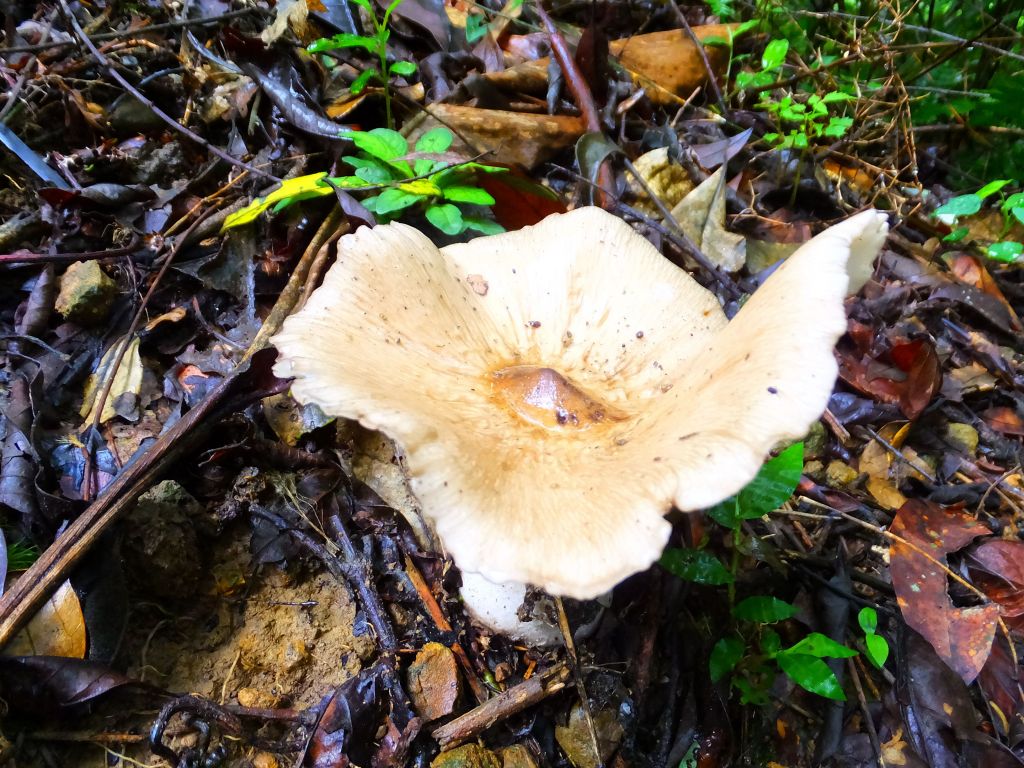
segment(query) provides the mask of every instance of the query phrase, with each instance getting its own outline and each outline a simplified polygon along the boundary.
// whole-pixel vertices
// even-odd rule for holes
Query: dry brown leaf
[[[638,35],[609,42],[610,52],[633,78],[638,86],[646,89],[648,97],[656,104],[673,104],[682,101],[707,82],[707,72],[698,49],[684,29],[675,29]],[[483,77],[503,90],[525,93],[543,93],[547,87],[549,58],[545,57],[529,61]],[[691,28],[697,40],[726,39],[739,25],[704,25]],[[727,61],[727,49],[723,46],[706,46],[705,50],[714,72],[721,73]]]
[[[866,488],[871,495],[884,509],[891,510],[899,509],[906,502],[906,498],[893,483],[893,457],[890,451],[877,441],[872,440],[864,448],[859,459],[859,470],[867,475]],[[897,448],[901,446],[910,427],[908,422],[894,422],[884,426],[878,430],[879,436]]]
[[[66,580],[61,586],[40,608],[21,632],[17,634],[3,650],[3,656],[55,656],[80,659],[85,658],[87,643],[85,622],[80,602],[70,583]]]
[[[725,228],[726,200],[725,187],[725,167],[722,166],[687,195],[671,212],[674,219],[713,264],[729,272],[736,272],[744,266],[746,258],[746,244],[743,236],[729,231]]]
[[[484,154],[481,162],[516,165],[531,169],[572,145],[586,131],[582,119],[574,116],[557,116],[495,110],[488,110],[442,103],[431,105],[427,114],[410,122],[406,135],[411,143],[433,128],[443,125],[451,129],[457,137],[450,151],[472,156]]]

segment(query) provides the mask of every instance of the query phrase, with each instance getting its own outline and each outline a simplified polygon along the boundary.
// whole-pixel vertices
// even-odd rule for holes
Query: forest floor
[[[984,105],[1020,105],[1021,24],[997,19],[971,39],[912,25],[913,18],[776,11],[754,23],[722,23],[729,4],[492,2],[323,0],[58,3],[3,5],[0,187],[0,625],[0,764],[16,766],[569,766],[1011,766],[1024,764],[1024,327],[1024,207],[1019,118],[971,124],[974,112],[929,79],[955,66],[986,68]],[[412,495],[402,446],[358,424],[297,403],[274,371],[273,335],[310,294],[356,228],[400,219],[442,245],[524,226],[588,204],[620,217],[715,296],[729,318],[801,242],[868,207],[885,211],[891,230],[868,283],[846,303],[848,326],[835,350],[840,373],[826,411],[802,442],[776,453],[746,491],[705,513],[671,511],[672,537],[661,561],[594,602],[528,596],[556,642],[510,638],[472,621],[459,597],[460,576]]]

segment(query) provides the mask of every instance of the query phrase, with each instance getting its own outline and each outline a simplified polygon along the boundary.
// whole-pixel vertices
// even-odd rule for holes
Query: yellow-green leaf
[[[422,179],[399,184],[397,188],[410,194],[424,197],[440,195],[442,191],[436,184],[428,179]]]
[[[255,199],[252,203],[227,217],[222,226],[222,231],[250,223],[271,207],[281,201],[290,198],[297,200],[305,199],[332,194],[333,190],[321,181],[326,176],[326,172],[320,172],[283,181],[279,187],[264,197]]]

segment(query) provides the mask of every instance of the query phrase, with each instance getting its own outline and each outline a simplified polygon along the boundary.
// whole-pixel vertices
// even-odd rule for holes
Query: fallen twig
[[[475,737],[499,722],[539,702],[565,688],[569,675],[568,667],[562,665],[558,665],[511,688],[461,716],[434,730],[432,734],[442,748],[454,745]]]

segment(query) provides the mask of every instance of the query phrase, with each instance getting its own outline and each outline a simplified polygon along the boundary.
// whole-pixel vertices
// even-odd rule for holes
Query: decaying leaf
[[[894,510],[899,509],[907,500],[894,482],[892,473],[893,459],[892,453],[878,441],[872,440],[866,444],[859,458],[859,470],[867,475],[866,488],[875,500],[885,509]],[[909,423],[894,423],[883,426],[878,432],[879,436],[895,447],[900,448],[909,430]]]
[[[671,210],[672,215],[686,234],[695,242],[712,263],[731,273],[743,268],[746,258],[746,246],[744,236],[727,231],[725,227],[726,200],[725,189],[725,167],[723,166],[703,182]]]
[[[14,636],[2,652],[4,656],[51,656],[81,659],[85,657],[87,644],[85,620],[79,600],[69,581],[65,581],[58,589],[40,608],[21,632]]]
[[[137,399],[132,402],[128,411],[122,398],[127,395],[137,398],[141,391],[144,369],[139,351],[140,338],[136,337],[129,341],[120,365],[114,370],[115,361],[124,341],[123,339],[112,344],[102,358],[96,370],[87,380],[80,414],[88,424],[94,420],[99,397],[110,378],[114,379],[103,405],[99,421],[103,424],[118,415],[124,415],[134,408],[137,403]]]
[[[671,160],[668,147],[662,147],[643,154],[634,161],[634,166],[648,187],[670,210],[682,201],[684,197],[694,189],[694,185],[681,165]],[[657,208],[637,181],[629,176],[627,182],[629,190],[635,197],[634,207],[660,220],[661,216]]]
[[[517,165],[530,170],[572,145],[586,130],[580,117],[537,114],[485,109],[447,104],[434,104],[429,107],[428,113],[407,123],[406,135],[411,143],[428,131],[442,125],[451,129],[457,136],[451,150],[471,157],[483,154],[481,162]]]
[[[707,82],[707,72],[699,50],[683,28],[637,35],[609,42],[610,53],[633,78],[638,87],[644,88],[652,102],[662,105],[679,103]],[[505,90],[541,94],[547,89],[549,58],[543,57],[485,76],[489,82]],[[731,34],[735,35],[739,25],[705,25],[692,27],[696,39],[724,41]],[[721,73],[727,60],[727,49],[723,46],[704,46],[713,71]]]
[[[991,533],[988,528],[964,514],[927,501],[910,499],[900,508],[889,530],[901,539],[890,545],[890,569],[893,586],[905,620],[931,644],[940,657],[967,683],[972,682],[983,667],[991,649],[1000,610],[994,603],[968,607],[955,607],[947,590],[946,555],[961,549],[977,537]]]

